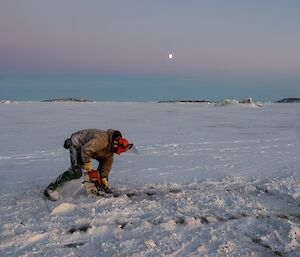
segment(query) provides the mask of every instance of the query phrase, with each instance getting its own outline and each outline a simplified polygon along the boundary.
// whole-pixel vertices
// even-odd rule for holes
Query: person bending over
[[[108,129],[107,131],[98,129],[86,129],[73,133],[64,143],[64,148],[69,149],[71,165],[69,169],[60,175],[52,182],[48,185],[43,194],[50,200],[55,201],[60,199],[60,195],[56,190],[67,182],[71,180],[80,178],[82,175],[82,168],[89,172],[93,169],[91,159],[96,159],[99,163],[97,170],[100,174],[101,182],[101,187],[97,190],[102,190],[106,192],[110,192],[110,187],[108,178],[113,162],[114,154],[121,154],[132,148],[133,144],[129,144],[128,140],[122,137],[122,135],[120,131],[112,129]]]

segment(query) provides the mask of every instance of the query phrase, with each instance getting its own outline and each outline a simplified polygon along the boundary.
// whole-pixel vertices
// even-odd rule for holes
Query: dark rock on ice
[[[300,98],[286,98],[276,101],[276,103],[300,103]]]
[[[51,99],[40,101],[43,102],[94,102],[91,100],[86,99],[72,98],[64,98],[60,99]]]

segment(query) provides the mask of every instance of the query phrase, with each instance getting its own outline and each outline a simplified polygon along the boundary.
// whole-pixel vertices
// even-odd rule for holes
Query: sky
[[[0,0],[0,76],[27,74],[36,75],[47,74],[62,75],[67,74],[86,75],[90,74],[109,75],[150,76],[177,76],[181,78],[191,78],[205,76],[251,76],[257,80],[257,77],[284,78],[286,85],[295,88],[295,80],[300,83],[300,32],[300,2],[295,0],[279,1],[254,0],[250,1],[238,0],[189,0],[185,1],[171,0],[112,0],[108,1],[96,0],[81,1],[77,0],[29,0],[25,1],[9,0]],[[168,58],[169,52],[175,57],[171,60]]]

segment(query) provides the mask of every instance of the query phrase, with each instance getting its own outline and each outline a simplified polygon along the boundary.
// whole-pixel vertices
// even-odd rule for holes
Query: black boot
[[[63,173],[57,177],[54,181],[50,183],[46,189],[45,188],[44,194],[49,200],[56,201],[60,199],[60,195],[59,194],[56,190],[57,188],[62,186],[63,185],[67,182],[71,180],[80,178],[82,174],[81,172],[81,168],[77,166],[75,170],[68,170]]]
[[[60,196],[58,192],[54,190],[52,190],[48,187],[47,187],[44,192],[44,196],[49,200],[54,201],[58,201],[60,198]]]

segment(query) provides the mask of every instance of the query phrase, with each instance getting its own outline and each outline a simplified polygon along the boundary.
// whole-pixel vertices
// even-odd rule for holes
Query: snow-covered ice
[[[58,103],[18,102],[18,104],[0,104],[0,216],[0,256],[300,256],[300,144],[300,110],[298,104],[265,104],[260,109],[236,105],[218,107],[208,104],[135,103]],[[65,137],[82,128],[119,129],[127,139],[135,143],[140,155],[125,154],[116,157],[110,177],[111,185],[122,193],[119,197],[86,197],[80,180],[70,182],[60,190],[62,200],[55,202],[46,201],[42,195],[43,189],[59,174],[69,167],[69,152],[62,147]]]

